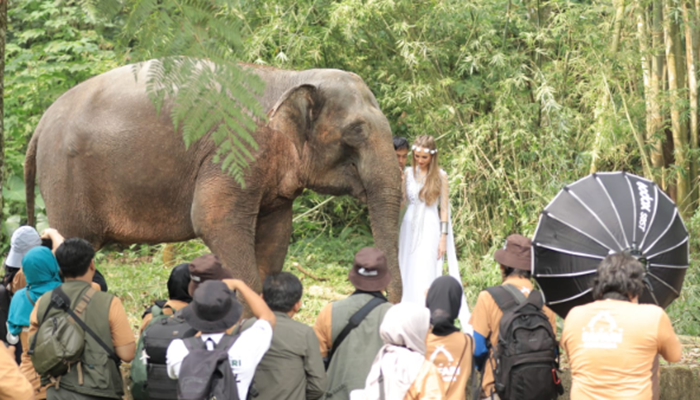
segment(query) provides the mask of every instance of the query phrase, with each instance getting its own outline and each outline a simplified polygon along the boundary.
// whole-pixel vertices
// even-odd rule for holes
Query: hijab
[[[463,292],[461,285],[454,277],[448,275],[439,277],[433,282],[428,291],[426,301],[426,305],[430,311],[430,322],[433,327],[432,333],[437,336],[446,336],[459,330],[454,324],[455,320],[459,314]]]
[[[28,327],[30,324],[30,315],[38,298],[47,292],[62,284],[59,272],[59,266],[51,250],[43,246],[38,246],[28,251],[24,256],[22,260],[22,269],[26,278],[27,286],[19,290],[14,294],[11,302],[8,320],[8,327],[10,332],[14,335],[19,335],[23,327]]]
[[[425,342],[429,327],[430,314],[427,308],[411,303],[401,303],[391,307],[386,313],[379,331],[384,344],[375,358],[367,378],[364,392],[367,399],[373,398],[379,394],[379,383],[380,371],[383,378],[386,399],[403,399],[423,367],[425,360],[426,342]]]
[[[173,268],[167,283],[167,286],[170,300],[177,300],[189,303],[193,300],[189,293],[188,288],[191,278],[190,279],[189,263],[182,263]]]

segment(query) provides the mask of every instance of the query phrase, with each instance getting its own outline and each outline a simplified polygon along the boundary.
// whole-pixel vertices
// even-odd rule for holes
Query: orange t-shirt
[[[492,349],[497,346],[500,321],[503,315],[503,313],[491,295],[486,291],[482,291],[479,295],[474,309],[471,315],[470,322],[475,332],[479,333],[485,338],[489,338],[491,343]],[[494,390],[493,365],[492,351],[483,370],[482,396],[487,396]],[[511,284],[516,287],[527,297],[534,288],[530,280],[522,277],[507,277],[502,284]],[[556,316],[546,305],[542,310],[548,318],[552,326],[553,331],[556,337]]]
[[[568,356],[572,374],[571,400],[592,399],[622,399],[633,400],[652,399],[652,368],[657,354],[672,362],[679,361],[681,356],[681,345],[664,310],[655,305],[639,304],[617,300],[600,300],[589,304],[573,308],[567,316],[562,334],[561,344]]]
[[[472,369],[472,357],[474,349],[474,341],[472,337],[461,332],[455,332],[446,336],[439,336],[429,333],[426,342],[427,346],[425,354],[426,359],[434,364],[437,368],[442,377],[445,387],[445,400],[466,400],[466,385]]]

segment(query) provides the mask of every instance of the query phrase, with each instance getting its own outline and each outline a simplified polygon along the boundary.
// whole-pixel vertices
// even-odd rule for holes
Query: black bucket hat
[[[213,333],[224,332],[238,321],[242,313],[242,306],[225,283],[215,280],[209,280],[201,284],[195,292],[191,303],[181,311],[183,318],[195,329],[203,333]]]

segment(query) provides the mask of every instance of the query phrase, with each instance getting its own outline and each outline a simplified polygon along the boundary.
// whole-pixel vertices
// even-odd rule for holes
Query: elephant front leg
[[[258,216],[255,239],[255,253],[260,279],[264,280],[267,275],[277,273],[282,270],[285,258],[288,250],[292,229],[292,201],[270,212],[262,213]]]
[[[201,238],[211,251],[219,257],[225,267],[232,271],[234,277],[242,280],[253,289],[260,293],[262,288],[256,265],[255,246],[255,231],[257,216],[259,208],[259,201],[251,196],[233,191],[223,190],[227,182],[223,179],[210,179],[197,185],[195,192],[191,216],[196,236]]]

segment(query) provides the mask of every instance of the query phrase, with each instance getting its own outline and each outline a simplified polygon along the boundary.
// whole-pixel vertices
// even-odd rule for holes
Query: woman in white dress
[[[405,200],[407,207],[400,229],[399,248],[399,262],[403,286],[402,302],[410,302],[425,305],[426,293],[433,281],[439,276],[443,275],[444,256],[447,256],[449,274],[462,283],[457,261],[450,218],[447,174],[438,166],[438,151],[433,136],[422,135],[417,137],[412,147],[412,165],[404,170],[405,189]],[[465,331],[469,331],[469,311],[463,296],[459,319]]]

